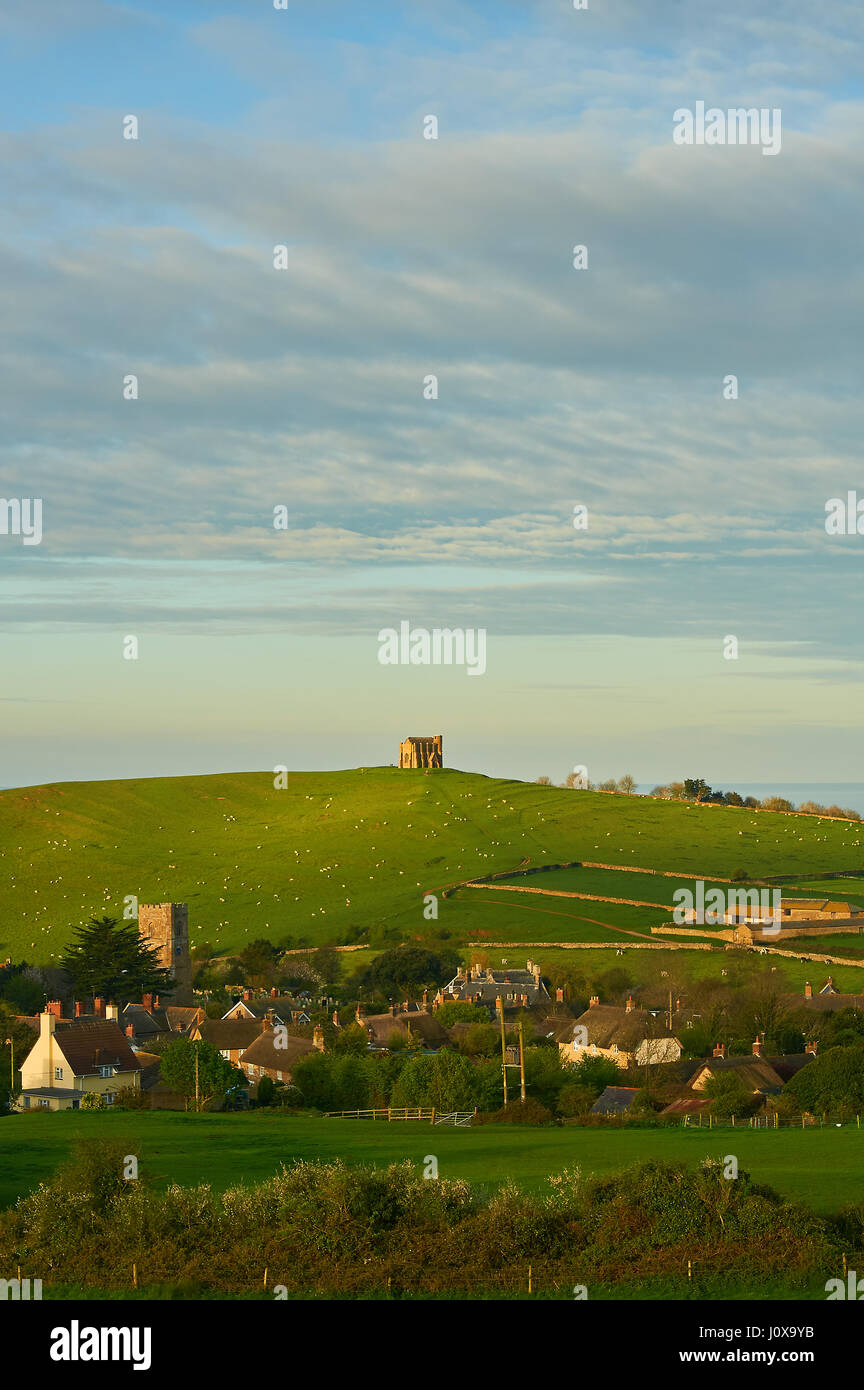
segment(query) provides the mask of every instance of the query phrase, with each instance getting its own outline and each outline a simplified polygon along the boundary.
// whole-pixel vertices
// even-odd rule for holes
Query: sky
[[[699,775],[716,785],[860,781],[863,761],[861,535],[826,533],[826,502],[856,490],[862,499],[864,9],[842,0],[826,9],[747,0],[594,0],[577,12],[569,0],[365,0],[213,0],[0,2],[0,497],[42,499],[41,543],[0,533],[0,785],[273,768],[334,768],[395,762],[404,736],[443,733],[445,764],[506,777],[632,774],[641,785]],[[674,111],[702,103],[782,112],[782,148],[674,143]],[[380,631],[411,627],[486,630],[487,670],[379,663]],[[574,246],[587,246],[587,268],[574,269]],[[138,399],[123,398],[128,375],[138,377]]]

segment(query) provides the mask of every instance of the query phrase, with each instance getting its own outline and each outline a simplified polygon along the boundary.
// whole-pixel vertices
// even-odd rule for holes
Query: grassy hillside
[[[534,864],[583,859],[676,871],[683,875],[796,873],[804,878],[861,865],[864,827],[856,823],[543,787],[446,770],[433,772],[375,768],[336,772],[288,774],[286,789],[275,790],[271,772],[56,785],[0,791],[0,954],[46,963],[59,956],[72,928],[95,912],[122,915],[124,900],[188,902],[191,935],[231,951],[258,935],[340,943],[355,929],[390,922],[406,933],[424,927],[422,893],[469,877]]]

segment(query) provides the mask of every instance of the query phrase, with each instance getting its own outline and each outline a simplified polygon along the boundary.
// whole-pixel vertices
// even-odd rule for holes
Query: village
[[[36,1013],[15,1015],[19,1043],[8,1037],[11,1112],[122,1108],[195,1110],[270,1106],[335,1114],[409,1112],[457,1116],[462,1124],[492,1113],[505,1120],[602,1123],[604,1119],[687,1123],[694,1119],[814,1123],[826,1107],[798,1075],[832,1045],[864,1039],[864,994],[843,993],[828,974],[795,993],[771,982],[776,966],[741,989],[741,982],[716,980],[689,998],[669,989],[628,986],[627,971],[615,965],[593,984],[572,974],[551,979],[537,962],[489,964],[488,953],[477,952],[447,980],[429,981],[437,963],[403,946],[382,954],[378,968],[382,980],[387,966],[416,974],[401,998],[359,1000],[349,981],[327,986],[322,980],[291,992],[239,982],[221,990],[195,989],[185,903],[141,904],[138,925],[141,947],[163,973],[168,988],[145,990],[137,1000],[97,996],[52,998]],[[854,1085],[847,1096],[832,1090],[832,1110],[850,1114],[861,1105]],[[16,969],[9,960],[0,971],[0,990]],[[344,1066],[365,1057],[366,1070]]]

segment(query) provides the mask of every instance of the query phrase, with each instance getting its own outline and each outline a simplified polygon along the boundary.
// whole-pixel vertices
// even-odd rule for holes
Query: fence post
[[[431,1117],[430,1123],[434,1126],[435,1121],[436,1111],[435,1107],[433,1107]]]

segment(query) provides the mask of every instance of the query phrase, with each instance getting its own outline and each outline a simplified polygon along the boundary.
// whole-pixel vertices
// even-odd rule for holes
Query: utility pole
[[[5,1043],[10,1046],[11,1052],[10,1081],[10,1109],[11,1107],[11,1101],[15,1086],[14,1051],[14,1042],[13,1038],[9,1037],[5,1039]]]
[[[199,1114],[199,1049],[196,1041],[195,1050],[195,1111]]]
[[[502,1066],[504,1105],[506,1107],[508,1100],[507,1066],[506,1057],[506,1043],[504,1017],[503,998],[499,996],[496,1002],[499,1012],[500,1020],[501,1042]]]
[[[522,1017],[520,1017],[519,1024],[519,1048],[520,1070],[521,1096],[521,1101],[524,1105],[526,1098],[525,1068],[524,1063],[524,1022]]]

